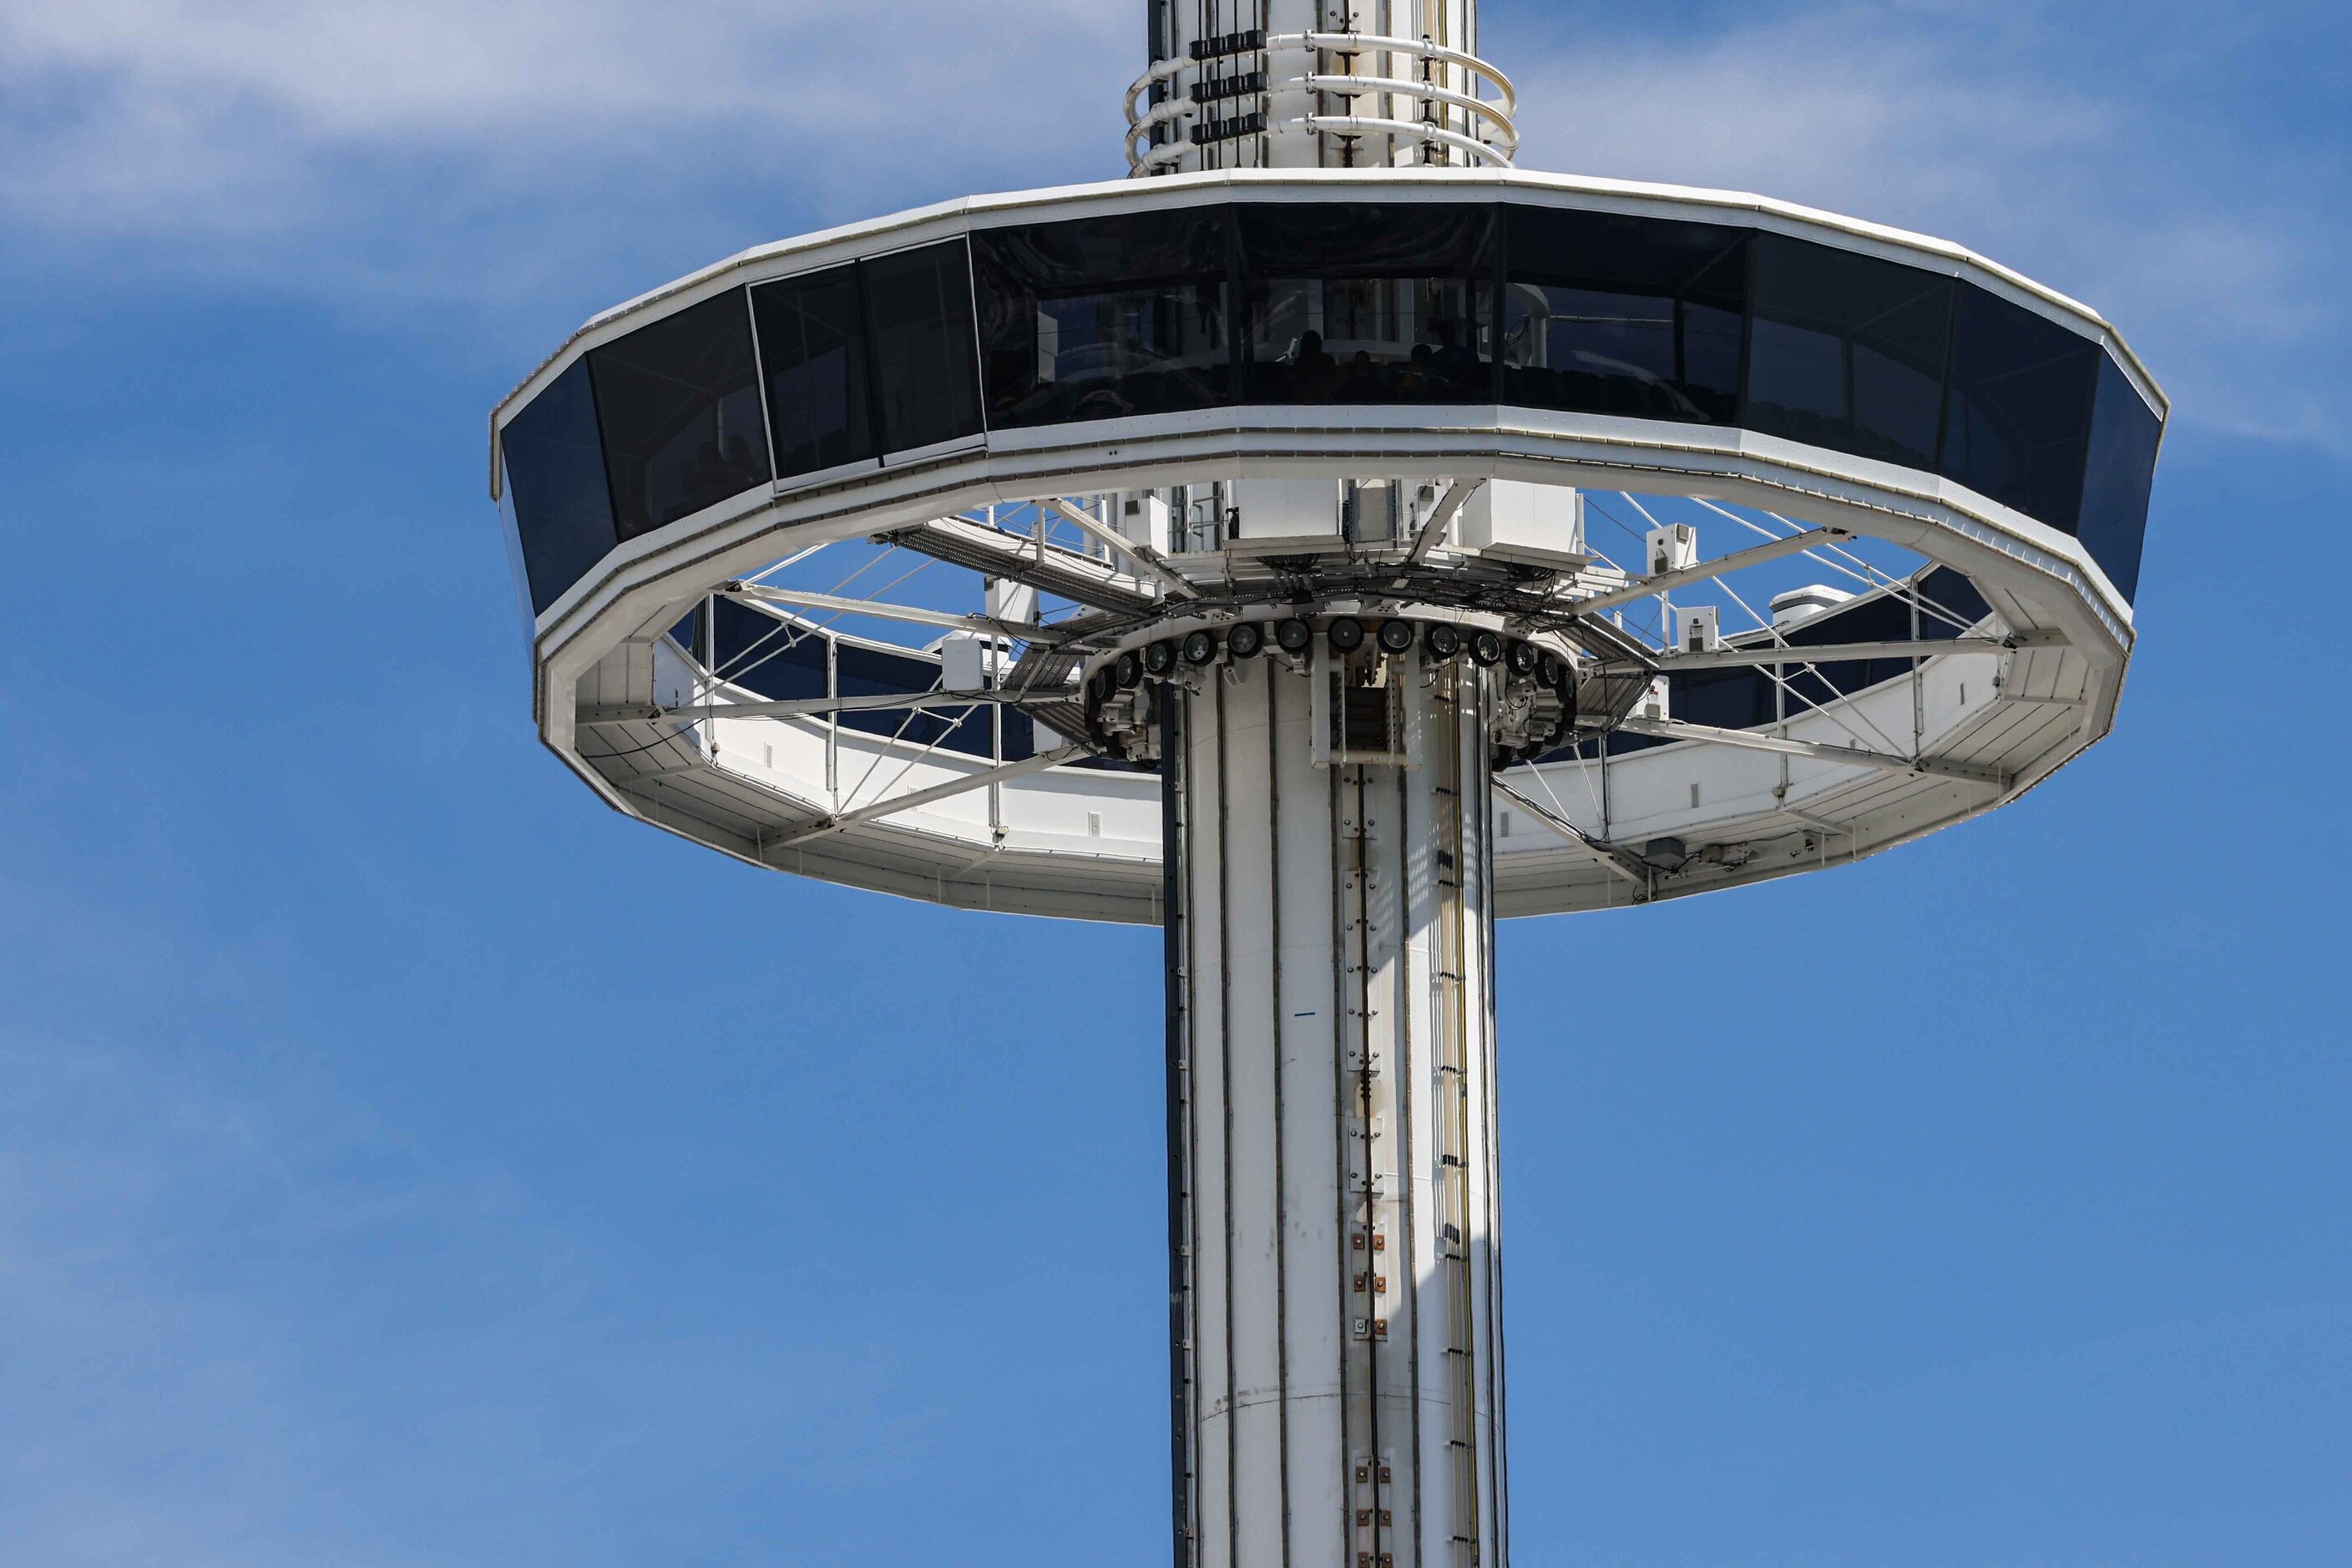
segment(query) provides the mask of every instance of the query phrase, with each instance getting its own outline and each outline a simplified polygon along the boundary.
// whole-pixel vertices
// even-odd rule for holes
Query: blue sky
[[[744,245],[952,194],[1108,175],[1142,26],[1127,4],[904,5],[0,0],[0,604],[23,631],[0,654],[0,1562],[39,1568],[1162,1563],[1157,937],[955,914],[751,872],[609,815],[535,746],[512,591],[482,480],[487,408],[587,313]],[[2323,629],[2347,560],[2347,24],[2320,5],[1564,5],[1490,0],[1485,46],[1528,93],[1528,165],[1746,187],[1949,235],[2109,311],[2177,398],[2140,605],[2144,637],[2117,736],[2011,811],[1852,870],[1633,914],[1507,926],[1503,939],[1513,1535],[1519,1562],[1623,1568],[2173,1568],[2352,1562],[2352,1065],[2347,1056],[2343,708]]]

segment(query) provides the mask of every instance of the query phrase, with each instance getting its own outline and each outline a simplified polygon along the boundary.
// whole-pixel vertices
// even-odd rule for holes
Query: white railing
[[[1486,166],[1508,166],[1518,146],[1517,89],[1500,70],[1476,57],[1423,38],[1413,39],[1347,32],[1311,32],[1268,37],[1262,53],[1268,63],[1261,91],[1198,103],[1174,90],[1185,76],[1205,82],[1216,68],[1229,68],[1250,55],[1229,55],[1199,61],[1183,56],[1158,62],[1131,86],[1126,98],[1127,158],[1132,176],[1164,173],[1201,150],[1189,140],[1192,123],[1255,112],[1267,114],[1264,133],[1349,136],[1386,135],[1429,149],[1447,148]],[[1348,101],[1349,112],[1272,118],[1268,106],[1284,92],[1318,94]],[[1310,68],[1295,75],[1276,76],[1271,62],[1279,54],[1338,55],[1348,68],[1335,72]],[[1381,95],[1420,106],[1423,117],[1417,120],[1353,113],[1353,100]],[[1353,63],[1361,55],[1383,55],[1419,63],[1423,78],[1362,73]],[[1464,91],[1431,79],[1433,67],[1463,71],[1471,90]],[[1150,146],[1152,132],[1164,127],[1181,133],[1162,146]],[[1166,101],[1146,108],[1146,100],[1155,88],[1171,89]],[[1481,83],[1496,91],[1493,99],[1476,96]],[[1458,114],[1467,131],[1444,123]]]

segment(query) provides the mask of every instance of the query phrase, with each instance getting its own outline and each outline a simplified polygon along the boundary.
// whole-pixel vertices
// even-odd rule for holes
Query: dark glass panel
[[[1906,266],[1772,234],[1756,236],[1746,424],[1749,428],[1870,458],[1930,469],[1935,465],[1955,281]]]
[[[1729,423],[1737,413],[1744,268],[1738,259],[1742,230],[1615,215],[1519,207],[1509,209],[1509,286],[1505,297],[1506,397],[1522,405],[1705,423]]]
[[[1613,757],[1673,743],[1664,738],[1622,731],[1612,731],[1604,738],[1604,748],[1607,754]],[[1543,761],[1557,760],[1557,754]],[[1572,752],[1568,755],[1574,760]]]
[[[1727,252],[1695,279],[1681,302],[1683,387],[1686,395],[1717,423],[1737,423],[1743,374],[1747,317],[1747,245],[1743,243]]]
[[[1918,594],[1923,602],[1920,618],[1920,636],[1928,639],[1948,639],[1965,635],[1965,628],[1976,626],[1990,614],[1990,606],[1970,579],[1950,567],[1937,567],[1919,581]]]
[[[992,705],[980,705],[958,718],[956,710],[928,716],[940,736],[939,743],[944,749],[984,759],[993,759],[995,744],[995,710]]]
[[[2163,426],[2161,421],[2114,360],[2102,353],[2078,536],[2127,602],[2136,598],[2154,475]]]
[[[1785,634],[1785,641],[1798,648],[1866,642],[1912,641],[1915,637],[1912,605],[1907,598],[1889,594],[1820,615]],[[1900,658],[1828,662],[1805,669],[1794,665],[1782,667],[1791,710],[1826,703],[1911,673],[1915,661]]]
[[[700,662],[704,655],[700,639],[701,607],[698,604],[697,608],[674,626],[668,634],[671,639],[688,658]]]
[[[980,405],[968,250],[959,239],[863,263],[861,271],[884,451],[900,452],[978,435],[983,428]]]
[[[713,670],[719,679],[773,701],[802,700],[827,696],[826,639],[823,634],[724,598],[712,599]]]
[[[1234,209],[1244,260],[1247,310],[1248,401],[1269,403],[1466,403],[1493,401],[1496,210],[1484,205],[1243,205]]]
[[[2077,528],[2100,348],[2068,329],[1970,284],[1960,289],[1942,464],[1942,473],[1990,498],[2070,534]]]
[[[1222,206],[980,231],[972,236],[973,263],[978,280],[989,419],[993,427],[1010,427],[1202,408],[1227,402],[1231,374],[1226,304],[1226,218]]]
[[[501,442],[507,484],[512,499],[533,612],[543,612],[619,542],[596,425],[594,401],[586,365],[575,363],[503,428]]]
[[[874,436],[863,310],[855,267],[845,267],[758,287],[751,291],[779,476],[792,477],[874,458],[878,451]]]
[[[1726,729],[1748,729],[1772,724],[1778,721],[1774,683],[1760,669],[1733,668],[1670,676],[1669,714],[1675,721]]]
[[[984,706],[964,715],[961,710],[923,710],[896,709],[842,714],[839,722],[845,728],[887,737],[918,747],[933,745],[984,758],[993,755],[993,725],[990,710]],[[928,693],[940,689],[941,668],[936,659],[877,648],[845,640],[838,647],[840,696],[846,697]]]
[[[845,640],[839,644],[839,695],[845,698],[918,694],[938,689],[941,672],[938,661]],[[844,715],[844,722],[856,728],[886,734],[897,731],[897,719],[883,724],[877,714]]]
[[[730,291],[633,332],[589,355],[620,538],[631,539],[770,481],[772,477],[759,395],[748,309],[740,292]]]
[[[1028,715],[1016,710],[1001,710],[1003,742],[1000,759],[1006,763],[1026,761],[1039,753],[1040,750],[1053,750],[1064,743],[1057,735],[1041,730],[1039,723]]]

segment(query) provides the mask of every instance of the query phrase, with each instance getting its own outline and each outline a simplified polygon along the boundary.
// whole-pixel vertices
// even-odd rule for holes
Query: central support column
[[[1264,657],[1208,672],[1197,693],[1170,688],[1163,710],[1169,842],[1172,1399],[1179,1568],[1498,1568],[1506,1562],[1496,1167],[1486,675],[1464,659],[1424,669],[1417,654],[1336,656],[1318,647],[1310,670]]]
[[[1182,97],[1198,79],[1224,83],[1262,71],[1270,79],[1265,89],[1216,96],[1198,120],[1208,122],[1259,110],[1278,125],[1288,125],[1305,116],[1361,114],[1412,123],[1424,121],[1423,100],[1389,91],[1311,90],[1303,84],[1308,75],[1354,75],[1391,81],[1422,79],[1457,93],[1472,93],[1475,83],[1458,65],[1419,62],[1412,56],[1386,51],[1286,47],[1268,52],[1215,53],[1220,39],[1259,31],[1281,38],[1313,33],[1350,33],[1431,43],[1474,55],[1478,47],[1477,0],[1145,0],[1151,63],[1186,58],[1195,43],[1211,46],[1204,71],[1158,89],[1149,108]],[[1246,134],[1183,148],[1190,123],[1163,133],[1176,143],[1175,171],[1253,167],[1365,167],[1419,163],[1466,163],[1462,154],[1393,132]],[[1475,134],[1470,118],[1442,102],[1427,110],[1427,122]]]

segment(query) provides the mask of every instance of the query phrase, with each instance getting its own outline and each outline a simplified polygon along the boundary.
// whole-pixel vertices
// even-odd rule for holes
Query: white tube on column
[[[1273,126],[1294,127],[1305,117],[1365,116],[1395,125],[1423,122],[1421,100],[1389,90],[1353,95],[1282,86],[1309,74],[1351,74],[1392,80],[1422,80],[1465,94],[1477,90],[1470,74],[1454,63],[1423,65],[1412,56],[1386,49],[1355,52],[1291,47],[1221,55],[1170,78],[1144,109],[1187,101],[1194,85],[1227,85],[1261,71],[1268,78],[1264,94],[1221,93],[1168,127],[1164,144],[1170,172],[1253,167],[1365,167],[1423,163],[1465,165],[1478,161],[1461,146],[1393,130],[1311,135],[1297,129],[1219,138],[1187,146],[1192,127],[1261,111]],[[1193,44],[1258,32],[1281,39],[1318,33],[1347,33],[1433,44],[1475,55],[1477,43],[1476,0],[1146,0],[1154,61],[1187,61]],[[1481,129],[1460,109],[1439,107],[1431,111],[1439,128],[1476,140]]]
[[[1191,1562],[1202,1568],[1268,1568],[1338,1563],[1365,1568],[1469,1568],[1503,1563],[1498,1259],[1496,1248],[1488,760],[1484,673],[1464,660],[1424,670],[1417,651],[1386,661],[1404,763],[1333,759],[1309,726],[1331,709],[1313,700],[1337,662],[1320,651],[1311,676],[1266,657],[1241,662],[1177,700],[1178,751],[1169,783],[1181,793],[1180,969],[1169,977],[1183,1071],[1179,1156],[1189,1347]]]

